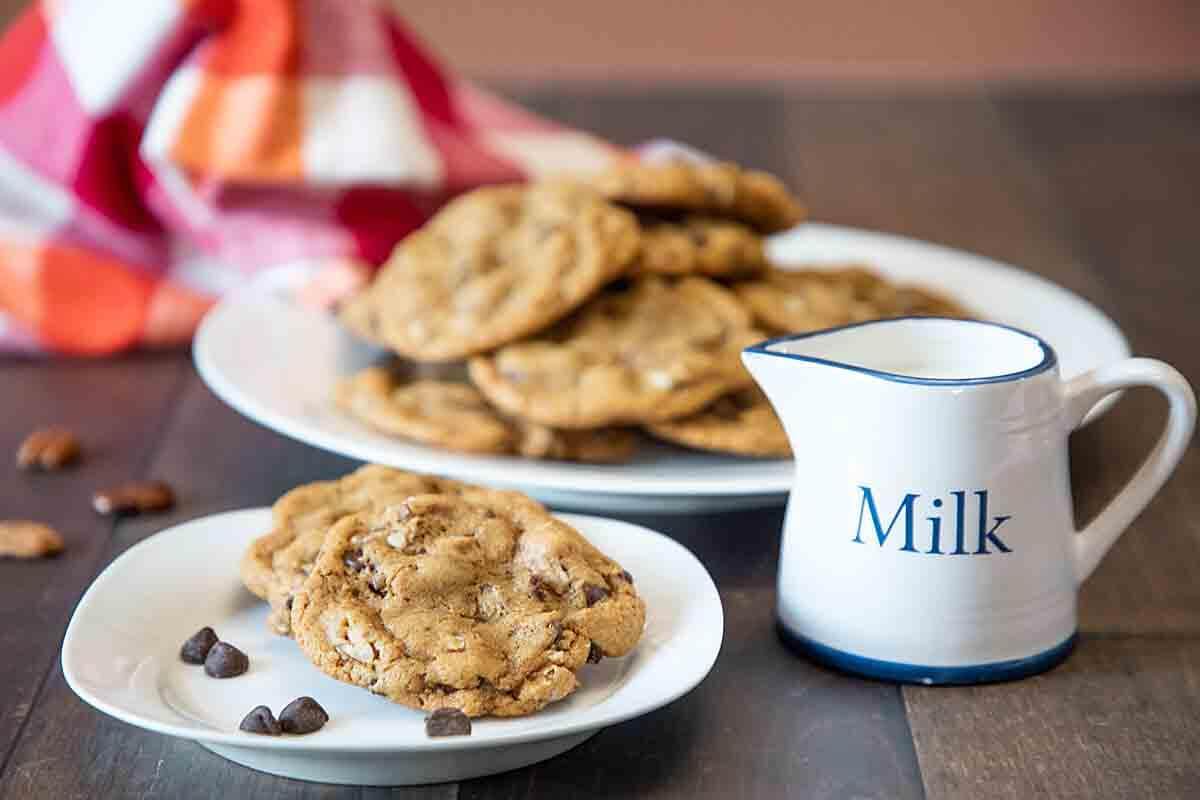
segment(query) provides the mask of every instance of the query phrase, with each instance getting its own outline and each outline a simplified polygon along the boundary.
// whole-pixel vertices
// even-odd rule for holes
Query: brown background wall
[[[1178,82],[1200,80],[1200,0],[836,0],[830,3],[807,0],[517,0],[391,0],[448,64],[473,77],[518,82],[610,81],[681,82],[811,81],[841,83],[921,85],[952,83],[1065,81],[1085,84]],[[29,0],[0,0],[0,25],[5,23]]]
[[[1091,82],[1128,81],[1174,81],[1200,78],[1200,0],[838,0],[832,3],[803,0],[542,0],[400,0],[404,15],[448,61],[472,76],[536,81],[601,80],[706,81],[793,80],[928,83],[933,82],[1063,80]]]

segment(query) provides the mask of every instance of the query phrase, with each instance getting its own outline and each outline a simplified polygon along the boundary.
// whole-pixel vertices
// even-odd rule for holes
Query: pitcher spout
[[[788,371],[780,364],[803,365],[839,369],[893,382],[927,385],[958,386],[1019,380],[1054,368],[1057,362],[1053,349],[1041,338],[1020,329],[993,322],[933,317],[902,317],[863,322],[812,332],[774,338],[747,348],[742,355],[745,364],[755,378],[764,375],[763,388],[770,395],[769,383],[787,379]]]
[[[812,452],[812,426],[828,425],[845,414],[850,403],[873,419],[895,416],[906,404],[901,399],[917,388],[958,392],[964,387],[1018,381],[1056,369],[1056,355],[1047,343],[1033,334],[996,323],[933,317],[909,317],[878,320],[770,339],[743,350],[743,363],[767,396],[785,428],[795,453]]]

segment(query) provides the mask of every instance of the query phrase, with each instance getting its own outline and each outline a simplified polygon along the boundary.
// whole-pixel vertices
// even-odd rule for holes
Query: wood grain
[[[96,489],[142,475],[186,367],[181,357],[129,357],[105,363],[65,361],[52,365],[12,360],[0,366],[0,396],[4,412],[0,417],[0,455],[6,475],[0,482],[0,518],[41,520],[61,532],[67,550],[56,558],[37,561],[0,560],[0,723],[0,764],[6,762],[15,740],[26,721],[43,680],[58,657],[58,646],[72,607],[92,577],[107,546],[113,523],[91,510],[91,493]],[[80,464],[56,473],[18,472],[13,461],[18,444],[33,428],[59,423],[77,432],[84,450]]]
[[[898,98],[807,97],[793,94],[779,135],[787,140],[788,170],[811,203],[813,219],[886,231],[942,243],[1018,265],[1072,289],[1108,310],[1115,300],[1073,243],[1068,219],[1015,134],[1007,129],[988,100],[977,96]]]
[[[920,779],[896,687],[861,683],[817,668],[790,655],[774,638],[772,604],[780,510],[762,512],[710,515],[703,518],[638,517],[634,521],[671,532],[705,562],[722,588],[727,617],[725,649],[718,669],[699,689],[660,712],[606,731],[571,753],[530,769],[465,783],[461,794],[472,797],[591,795],[618,797],[651,792],[663,796],[772,797],[792,786],[812,796],[834,796],[850,791],[894,797],[920,797]],[[191,743],[145,733],[95,713],[75,698],[56,669],[0,784],[0,797],[68,796],[93,782],[156,796],[201,795],[339,797],[357,796],[355,789],[312,786],[265,776],[230,764]],[[233,414],[194,379],[188,385],[149,472],[176,485],[181,504],[172,515],[131,519],[119,525],[111,556],[173,522],[234,507],[267,503],[295,483],[336,475],[354,465],[270,434]],[[397,797],[453,797],[453,786],[399,791]],[[118,752],[137,752],[138,758],[115,758]],[[614,773],[612,763],[637,765]]]
[[[57,664],[0,781],[0,797],[14,798],[87,796],[95,786],[96,796],[191,797],[340,797],[356,791],[278,779],[232,764],[191,742],[152,734],[116,721],[87,707],[70,691]],[[145,474],[168,481],[177,489],[178,505],[171,513],[122,519],[111,541],[104,544],[106,562],[149,535],[178,522],[229,509],[270,504],[279,494],[298,483],[337,475],[354,467],[353,462],[304,446],[260,428],[229,409],[213,396],[187,367],[190,374]],[[440,798],[448,795],[417,792],[413,798]],[[182,353],[174,363],[187,364]]]
[[[184,353],[93,363],[0,363],[0,450],[13,447],[30,426],[53,421],[78,425],[95,455],[82,469],[56,476],[17,476],[0,484],[3,515],[40,518],[60,526],[71,548],[59,561],[0,567],[0,746],[7,755],[0,776],[0,797],[406,797],[410,798],[669,797],[1055,797],[1197,796],[1200,682],[1197,500],[1189,490],[1200,475],[1195,445],[1176,478],[1118,545],[1083,591],[1084,644],[1064,668],[1026,682],[971,689],[900,689],[833,674],[787,653],[772,633],[779,510],[633,519],[666,531],[692,549],[712,572],[726,609],[726,641],[714,672],[696,690],[655,713],[606,730],[572,752],[535,767],[455,785],[393,791],[312,785],[278,779],[232,765],[193,744],[139,731],[91,710],[67,689],[55,658],[67,614],[89,577],[124,549],[172,523],[231,508],[266,504],[296,483],[336,476],[355,464],[266,432],[222,405],[192,375]],[[522,97],[543,112],[630,145],[656,135],[675,137],[719,155],[780,173],[804,190],[818,218],[930,238],[1020,264],[1077,290],[1116,316],[1139,350],[1173,359],[1193,381],[1200,379],[1195,317],[1200,277],[1190,266],[1198,245],[1194,214],[1200,198],[1200,103],[1195,92],[1151,97],[898,97],[747,90],[534,92]],[[1131,393],[1110,415],[1072,438],[1073,469],[1080,517],[1094,513],[1146,452],[1163,413],[1153,397]],[[169,515],[124,520],[114,530],[86,507],[92,487],[133,475],[160,477],[177,486],[181,505]]]
[[[1015,97],[999,104],[1006,120],[1020,136],[1070,222],[1081,251],[1115,299],[1115,316],[1129,335],[1135,353],[1159,357],[1172,363],[1196,386],[1200,386],[1200,286],[1196,264],[1200,246],[1197,212],[1200,207],[1200,91],[1180,94],[1107,97]],[[1200,633],[1200,506],[1200,451],[1194,439],[1174,477],[1114,548],[1082,590],[1081,615],[1084,630],[1111,633],[1168,635]],[[1077,436],[1076,473],[1085,468],[1095,481],[1097,500],[1107,500],[1128,480],[1162,429],[1166,404],[1150,389],[1128,393],[1110,418]]]
[[[863,683],[812,666],[787,652],[774,636],[774,583],[782,518],[778,510],[685,517],[631,517],[632,521],[666,532],[690,548],[710,570],[720,590],[726,615],[725,642],[716,668],[697,690],[660,712],[605,731],[567,755],[522,771],[464,783],[462,797],[756,797],[920,797],[920,782],[895,687]],[[780,130],[784,110],[778,94],[766,91],[593,93],[565,96],[526,94],[519,99],[550,115],[624,144],[640,144],[651,134],[692,144],[718,156],[783,174],[787,162]]]
[[[930,800],[958,798],[1030,800],[1037,798],[1188,798],[1200,796],[1200,724],[1200,643],[1194,640],[1085,638],[1063,667],[1021,682],[973,688],[906,688],[909,716]]]
[[[809,664],[786,651],[774,634],[774,579],[781,510],[687,518],[632,518],[636,522],[663,530],[689,547],[709,569],[721,591],[725,615],[725,640],[715,669],[696,690],[660,711],[606,730],[566,755],[521,771],[463,783],[461,798],[597,797],[810,798],[855,797],[919,798],[923,795],[905,719],[898,706],[895,687],[854,680]]]

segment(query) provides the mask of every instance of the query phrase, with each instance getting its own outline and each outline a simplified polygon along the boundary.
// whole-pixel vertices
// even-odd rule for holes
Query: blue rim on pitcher
[[[786,358],[848,370],[895,382],[933,386],[957,386],[980,385],[1020,380],[1035,376],[1055,367],[1058,361],[1056,352],[1044,339],[1026,330],[997,322],[948,317],[910,315],[857,322],[809,332],[788,334],[768,339],[746,348],[742,351]],[[931,378],[912,376],[869,368],[826,359],[769,349],[774,345],[819,337],[855,328],[908,321],[928,321],[926,320],[951,322],[1000,328],[1023,336],[1034,341],[1041,349],[1043,357],[1038,364],[1021,371],[999,375],[970,378]]]
[[[782,622],[777,622],[777,632],[780,639],[788,648],[813,661],[843,672],[867,678],[898,683],[928,685],[968,685],[1012,681],[1035,675],[1049,670],[1065,661],[1079,640],[1077,632],[1056,646],[1028,657],[966,666],[925,666],[874,659],[836,649],[791,632]]]

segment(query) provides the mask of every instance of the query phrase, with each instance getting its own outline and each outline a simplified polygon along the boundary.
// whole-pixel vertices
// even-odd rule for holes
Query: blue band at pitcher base
[[[1064,661],[1074,648],[1078,637],[1074,634],[1056,646],[1040,653],[1024,658],[966,666],[923,666],[873,659],[832,648],[791,632],[781,622],[776,626],[780,637],[787,646],[817,662],[841,671],[879,680],[924,685],[965,685],[1016,680],[1046,671]]]

